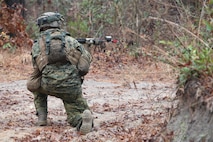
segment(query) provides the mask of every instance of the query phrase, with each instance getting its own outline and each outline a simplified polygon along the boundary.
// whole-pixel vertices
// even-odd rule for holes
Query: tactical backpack
[[[88,51],[81,47],[81,44],[77,42],[77,41],[70,37],[69,33],[66,32],[61,30],[54,29],[52,30],[48,30],[43,33],[39,39],[38,42],[40,50],[40,54],[36,57],[36,62],[40,71],[42,71],[44,67],[48,64],[60,63],[64,63],[71,62],[71,64],[76,65],[76,66],[79,70],[80,75],[84,76],[88,73],[90,65],[92,58]]]
[[[62,62],[67,62],[66,57],[66,55],[64,51],[65,45],[65,36],[68,35],[64,32],[53,30],[48,30],[42,34],[38,40],[38,44],[40,49],[40,53],[36,59],[36,62],[40,71],[42,71],[44,67],[48,64],[51,64],[59,62],[64,63]]]

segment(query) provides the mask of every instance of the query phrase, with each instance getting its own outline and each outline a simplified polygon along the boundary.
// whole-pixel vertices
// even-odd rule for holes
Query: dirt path
[[[118,84],[107,82],[96,81],[91,79],[86,79],[83,85],[84,95],[87,98],[89,105],[94,113],[95,120],[95,126],[94,131],[85,136],[81,136],[74,130],[76,129],[70,127],[66,121],[66,116],[62,101],[59,99],[52,97],[48,97],[48,112],[49,110],[48,119],[49,125],[46,127],[35,127],[36,118],[32,94],[25,88],[26,80],[23,80],[0,84],[0,108],[1,112],[0,117],[0,142],[25,141],[78,141],[97,141],[97,142],[110,140],[114,142],[119,141],[140,141],[151,140],[157,136],[166,119],[167,114],[166,110],[171,107],[172,101],[171,101],[174,96],[174,85],[157,83],[146,82],[122,84]]]

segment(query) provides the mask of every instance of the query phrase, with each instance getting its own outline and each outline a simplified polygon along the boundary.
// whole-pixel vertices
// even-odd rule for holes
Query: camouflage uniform
[[[42,73],[41,82],[41,87],[33,93],[34,95],[34,102],[37,113],[39,116],[39,113],[43,114],[47,114],[47,96],[50,95],[54,96],[63,100],[64,105],[67,115],[67,119],[71,126],[75,127],[80,125],[82,118],[81,119],[81,114],[85,109],[89,109],[89,108],[86,101],[82,96],[82,78],[79,74],[79,71],[76,66],[67,61],[68,62],[63,62],[61,63],[59,62],[51,64],[47,64],[43,69],[41,73]],[[77,47],[89,54],[88,56],[90,56],[89,52],[86,52],[84,48],[75,39],[69,36],[66,36],[66,48],[70,48]],[[38,66],[36,59],[40,53],[41,49],[39,45],[39,38],[34,44],[32,48],[32,54],[33,66],[36,67]],[[50,31],[55,29],[49,29],[49,31]],[[56,29],[58,30],[56,31],[62,31],[60,30]],[[43,34],[45,33],[41,33],[41,35]]]

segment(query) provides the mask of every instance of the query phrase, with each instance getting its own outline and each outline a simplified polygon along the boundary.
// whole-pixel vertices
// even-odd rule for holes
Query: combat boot
[[[47,124],[47,113],[38,113],[38,120],[36,124],[38,126],[46,126]]]
[[[93,125],[93,118],[90,110],[84,110],[84,112],[82,114],[82,123],[80,127],[80,132],[83,136],[84,135],[88,133],[91,132]]]

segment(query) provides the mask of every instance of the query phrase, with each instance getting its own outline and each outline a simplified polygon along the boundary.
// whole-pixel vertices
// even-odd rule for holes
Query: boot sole
[[[91,132],[92,128],[93,118],[90,110],[85,110],[82,115],[82,124],[80,128],[80,132],[83,136],[84,135],[88,133]]]

